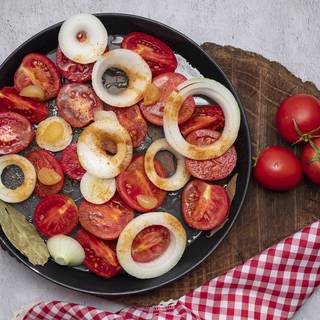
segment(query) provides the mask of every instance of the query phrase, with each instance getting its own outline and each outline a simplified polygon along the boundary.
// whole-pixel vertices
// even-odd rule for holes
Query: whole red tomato
[[[287,97],[281,104],[276,115],[276,126],[281,136],[287,141],[291,143],[295,142],[296,143],[304,141],[306,142],[314,136],[320,134],[320,101],[316,98],[314,96],[302,94]]]
[[[285,148],[277,146],[272,146],[264,149],[260,154],[256,162],[254,170],[254,174],[257,181],[263,186],[268,189],[281,191],[290,189],[294,187],[301,181],[302,177],[302,170],[301,165],[297,157],[289,150]]]
[[[315,183],[320,185],[320,138],[318,138],[314,140],[309,142],[304,148],[301,155],[301,164],[304,172],[311,181]]]

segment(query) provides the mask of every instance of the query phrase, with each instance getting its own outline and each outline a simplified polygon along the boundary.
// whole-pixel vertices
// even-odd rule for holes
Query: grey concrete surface
[[[184,33],[200,44],[205,41],[211,41],[220,44],[228,44],[262,54],[269,59],[278,61],[304,80],[314,81],[316,85],[320,86],[319,62],[320,44],[320,1],[306,0],[259,0],[219,0],[215,1],[175,0],[150,1],[146,0],[96,0],[92,1],[78,0],[60,0],[48,1],[26,0],[0,0],[0,63],[4,60],[18,45],[42,29],[62,20],[75,13],[84,12],[92,13],[101,12],[120,12],[141,15],[166,23]],[[93,304],[115,309],[119,307],[110,302],[86,295],[75,293],[67,289],[61,288],[41,278],[17,262],[6,253],[0,250],[0,319],[10,319],[12,312],[21,306],[40,300],[59,299],[88,304]]]

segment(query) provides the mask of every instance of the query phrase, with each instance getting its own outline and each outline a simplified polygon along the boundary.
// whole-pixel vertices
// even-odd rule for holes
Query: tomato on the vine
[[[311,181],[315,183],[320,185],[320,137],[309,142],[304,148],[301,155],[301,164],[304,172]]]

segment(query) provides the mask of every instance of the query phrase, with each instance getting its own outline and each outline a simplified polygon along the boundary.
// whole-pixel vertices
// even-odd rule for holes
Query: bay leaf
[[[47,262],[49,257],[49,253],[45,242],[40,236],[33,224],[29,223],[26,219],[25,216],[13,207],[1,201],[0,202],[0,224],[4,233],[9,240],[15,248],[19,250],[22,254],[26,256],[30,262],[34,265],[43,265]]]

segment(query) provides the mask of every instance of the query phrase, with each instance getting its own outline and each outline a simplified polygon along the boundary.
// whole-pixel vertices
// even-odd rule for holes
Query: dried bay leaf
[[[49,257],[49,253],[45,242],[40,236],[36,230],[33,224],[29,223],[24,216],[17,210],[13,207],[1,201],[0,202],[0,224],[4,233],[15,248],[19,250],[22,254],[26,256],[30,262],[34,265],[43,265],[47,262]]]

